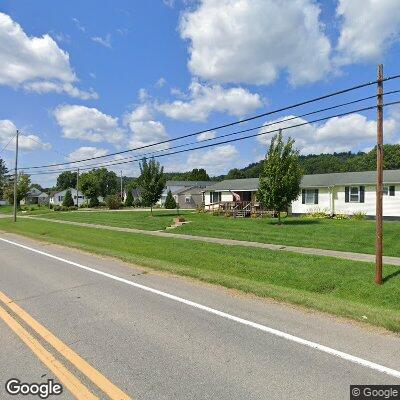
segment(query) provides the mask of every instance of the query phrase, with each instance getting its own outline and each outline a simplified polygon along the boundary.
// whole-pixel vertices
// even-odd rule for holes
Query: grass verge
[[[0,229],[45,241],[73,247],[98,254],[111,256],[140,265],[191,277],[256,295],[281,300],[384,327],[392,331],[400,332],[400,268],[393,266],[385,266],[385,284],[379,287],[373,283],[374,269],[373,264],[331,258],[245,248],[157,237],[56,224],[31,220],[21,220],[15,224],[8,219],[0,220]]]
[[[375,248],[375,222],[368,220],[330,220],[298,218],[287,218],[283,220],[282,226],[278,226],[276,220],[272,219],[228,218],[206,214],[198,214],[194,212],[185,212],[183,216],[191,222],[171,231],[174,233],[252,241],[258,242],[355,252],[374,254]],[[163,230],[172,223],[173,218],[177,216],[175,211],[156,211],[152,217],[146,212],[80,212],[54,213],[48,213],[42,217],[72,221],[151,230]],[[384,221],[384,255],[400,257],[400,222]]]

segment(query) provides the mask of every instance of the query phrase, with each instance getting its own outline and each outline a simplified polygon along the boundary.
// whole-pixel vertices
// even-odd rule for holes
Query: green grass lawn
[[[98,229],[55,224],[50,222],[33,220],[21,220],[15,224],[9,219],[2,219],[0,223],[1,230],[22,234],[37,239],[74,247],[96,253],[116,257],[136,264],[192,277],[208,282],[240,290],[260,296],[278,299],[385,327],[393,331],[400,332],[400,267],[384,266],[385,284],[379,287],[373,283],[374,267],[371,263],[356,262],[332,258],[229,246],[128,233],[105,231]]]
[[[8,205],[1,205],[0,208],[0,214],[11,214],[12,212],[12,206]]]
[[[27,214],[27,215],[46,214],[52,212],[47,206],[29,205],[22,205],[20,209],[18,210],[18,214],[22,215]],[[3,206],[0,206],[0,214],[8,214],[12,215],[13,211],[13,206],[11,205],[7,205]]]
[[[173,218],[177,217],[176,211],[163,210],[154,211],[154,216],[150,216],[150,211],[85,211],[63,212],[52,212],[42,216],[48,218],[78,222],[90,223],[104,225],[115,226],[148,230],[163,230],[173,222]]]
[[[373,254],[375,243],[375,222],[368,220],[344,220],[293,218],[283,219],[283,224],[279,227],[275,219],[228,218],[192,212],[184,212],[184,216],[191,222],[170,232],[176,233],[251,241],[338,250]],[[149,230],[161,230],[169,226],[176,215],[174,211],[156,211],[153,217],[149,216],[149,212],[69,212],[63,213],[55,212],[43,216],[47,218],[134,228]],[[384,254],[387,255],[400,257],[400,222],[394,222],[384,221]]]

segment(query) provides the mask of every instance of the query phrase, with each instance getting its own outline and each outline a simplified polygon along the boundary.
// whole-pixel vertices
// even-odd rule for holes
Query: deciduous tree
[[[279,221],[281,224],[280,213],[287,210],[291,203],[299,196],[300,190],[300,185],[303,173],[299,160],[299,152],[293,147],[295,142],[294,139],[289,138],[285,144],[282,137],[282,130],[278,134],[273,137],[267,154],[263,164],[260,180],[259,189],[257,193],[257,198],[264,207],[277,213]]]
[[[153,207],[161,197],[165,184],[165,179],[163,169],[157,161],[153,158],[148,161],[145,157],[140,164],[140,168],[141,174],[138,180],[142,191],[141,194],[143,205],[151,207],[151,213],[153,216]]]

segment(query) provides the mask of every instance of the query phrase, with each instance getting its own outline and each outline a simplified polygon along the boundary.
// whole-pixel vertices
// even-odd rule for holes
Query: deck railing
[[[217,202],[208,204],[204,206],[205,211],[218,213],[221,214],[229,214],[235,217],[247,217],[253,214],[259,216],[266,214],[273,214],[270,210],[263,208],[259,202],[245,201],[227,201],[223,202]]]

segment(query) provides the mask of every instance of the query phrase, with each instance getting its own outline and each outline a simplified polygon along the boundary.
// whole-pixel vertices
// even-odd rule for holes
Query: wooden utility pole
[[[123,184],[122,169],[120,172],[120,192],[121,202],[123,202]]]
[[[17,220],[17,191],[18,171],[18,156],[19,136],[19,130],[17,130],[16,133],[16,147],[15,160],[14,179],[14,199],[13,218],[14,222],[18,221]]]
[[[379,63],[378,67],[377,100],[377,163],[376,186],[376,257],[375,280],[377,284],[383,284],[382,275],[382,264],[383,242],[382,222],[383,208],[382,200],[383,198],[383,65]]]
[[[76,185],[77,197],[77,206],[79,209],[79,167],[77,170],[77,181]]]

